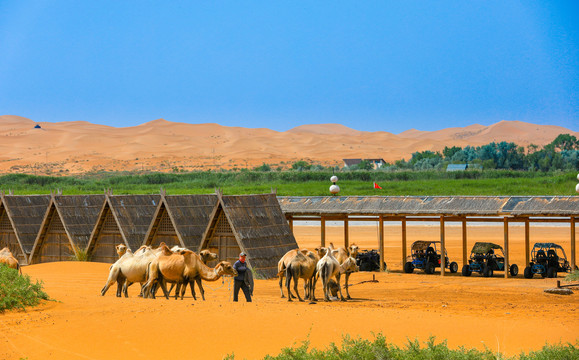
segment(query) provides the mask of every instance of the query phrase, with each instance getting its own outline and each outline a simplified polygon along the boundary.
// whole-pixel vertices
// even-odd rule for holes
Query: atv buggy
[[[495,271],[505,271],[505,262],[503,248],[496,244],[484,242],[476,242],[472,248],[468,264],[463,265],[462,272],[462,276],[470,276],[473,272],[477,272],[485,277],[492,277]],[[512,264],[509,268],[509,272],[511,276],[516,276],[518,273],[518,267],[516,264]]]
[[[408,273],[412,273],[414,269],[421,269],[427,274],[433,274],[436,268],[441,266],[441,254],[439,249],[440,245],[440,241],[416,241],[412,244],[411,251],[411,260],[406,262],[404,266],[404,272]],[[455,262],[450,262],[447,256],[445,256],[445,264],[452,274],[458,272],[458,264]]]
[[[380,254],[375,250],[363,250],[357,253],[356,262],[359,267],[360,271],[380,271]],[[386,270],[386,263],[384,263],[384,270]]]
[[[557,277],[557,272],[571,272],[572,270],[570,265],[567,260],[565,252],[561,246],[553,243],[535,243],[531,251],[531,260],[529,265],[524,269],[524,277],[529,279],[533,277],[534,274],[539,274],[543,277],[553,278]]]

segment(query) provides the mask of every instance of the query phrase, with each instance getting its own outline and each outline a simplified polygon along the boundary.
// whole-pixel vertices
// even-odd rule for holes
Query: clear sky
[[[501,120],[519,120],[539,124],[560,125],[579,132],[579,1],[485,0],[411,1],[160,1],[0,0],[0,115],[20,115],[39,122],[84,121],[118,127],[133,126],[160,118],[176,122],[207,123],[284,131],[303,124],[338,123],[359,130],[397,133],[413,128],[430,131],[450,127],[476,124],[490,125]]]

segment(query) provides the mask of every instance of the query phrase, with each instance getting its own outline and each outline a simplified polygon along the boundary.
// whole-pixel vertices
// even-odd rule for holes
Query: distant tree
[[[262,165],[255,168],[253,169],[256,171],[268,172],[271,171],[271,166],[267,164],[263,163]]]
[[[450,147],[445,146],[443,153],[445,159],[451,159],[454,155],[462,150],[462,148],[457,146]]]
[[[304,170],[308,170],[311,168],[311,164],[303,160],[301,160],[294,162],[292,165],[292,169],[301,171]]]
[[[369,161],[367,160],[363,160],[358,164],[357,164],[356,168],[360,170],[372,170],[374,169],[374,165]]]
[[[565,150],[570,150],[579,149],[579,143],[576,137],[572,135],[568,134],[560,134],[555,138],[551,144],[552,146],[553,144],[554,149]]]

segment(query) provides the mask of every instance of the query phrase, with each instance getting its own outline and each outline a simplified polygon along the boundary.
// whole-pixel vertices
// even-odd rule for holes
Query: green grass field
[[[236,172],[209,172],[132,174],[102,173],[71,177],[56,177],[13,174],[0,176],[0,189],[6,193],[10,191],[17,195],[34,194],[47,194],[60,188],[65,195],[102,193],[107,189],[112,189],[115,194],[141,194],[158,193],[162,187],[169,194],[203,194],[214,193],[215,188],[221,188],[226,195],[268,193],[274,188],[280,196],[318,196],[329,195],[331,171],[294,171],[274,172],[240,171]],[[478,195],[482,196],[509,195],[556,195],[563,196],[576,195],[577,174],[573,172],[551,172],[553,173],[491,170],[493,171],[474,171],[451,173],[434,171],[414,172],[410,171],[400,172],[358,171],[337,173],[341,196],[396,195]],[[382,189],[373,189],[374,180]]]

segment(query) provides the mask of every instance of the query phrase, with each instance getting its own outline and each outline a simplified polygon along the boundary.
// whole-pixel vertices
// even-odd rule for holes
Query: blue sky
[[[39,122],[84,121],[118,127],[133,126],[159,118],[176,122],[207,123],[284,131],[303,124],[338,123],[359,130],[397,133],[413,128],[430,131],[474,124],[490,125],[501,120],[519,120],[539,124],[560,125],[579,132],[579,1],[424,1],[124,1],[0,0],[0,115],[21,115]]]

